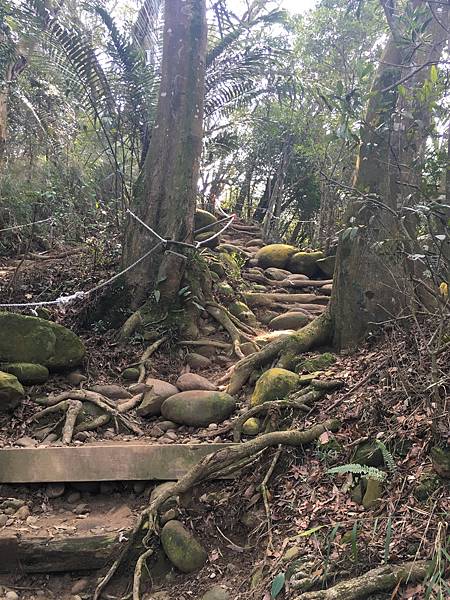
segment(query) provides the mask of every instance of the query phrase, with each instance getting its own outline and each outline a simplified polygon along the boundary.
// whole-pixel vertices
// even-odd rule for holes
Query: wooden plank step
[[[65,447],[9,448],[0,450],[0,483],[37,483],[60,482],[99,481],[170,480],[177,480],[208,454],[230,446],[230,443],[202,444],[175,444],[167,445],[132,442],[109,442],[104,443]]]
[[[119,541],[124,537],[118,533],[107,533],[109,534],[72,537],[67,536],[57,539],[49,537],[38,537],[12,536],[0,538],[0,573],[13,573],[17,571],[23,573],[46,573],[85,570],[93,570],[103,568],[111,559],[115,550],[124,543]]]

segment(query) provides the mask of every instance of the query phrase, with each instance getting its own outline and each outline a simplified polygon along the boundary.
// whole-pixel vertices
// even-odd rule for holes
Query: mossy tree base
[[[331,340],[332,334],[332,320],[327,310],[326,312],[300,330],[286,337],[280,338],[269,344],[258,352],[242,359],[234,367],[228,387],[227,391],[232,395],[236,394],[247,381],[252,373],[256,370],[277,360],[277,366],[289,370],[298,360],[298,355],[311,349],[325,345]]]

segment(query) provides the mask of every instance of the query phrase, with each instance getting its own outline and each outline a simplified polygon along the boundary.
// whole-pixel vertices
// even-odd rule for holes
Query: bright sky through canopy
[[[316,0],[282,0],[281,4],[283,8],[293,13],[297,13],[302,12],[311,8],[316,4]]]

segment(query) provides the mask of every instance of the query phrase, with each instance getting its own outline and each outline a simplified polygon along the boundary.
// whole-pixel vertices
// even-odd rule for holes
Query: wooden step
[[[123,544],[120,540],[130,534],[110,533],[102,535],[72,537],[68,536],[57,539],[50,537],[29,537],[13,535],[6,537],[0,537],[0,573],[13,573],[17,571],[24,573],[42,573],[63,572],[85,570],[93,570],[103,568],[111,559],[115,550]]]
[[[193,466],[210,453],[231,446],[227,443],[205,444],[177,444],[165,445],[134,442],[113,442],[64,447],[10,448],[0,450],[0,483],[36,483],[59,482],[101,481],[168,480],[175,480],[181,477]]]

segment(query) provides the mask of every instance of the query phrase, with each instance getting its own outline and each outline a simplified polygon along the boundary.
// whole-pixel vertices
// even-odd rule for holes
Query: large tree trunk
[[[139,217],[165,239],[188,242],[192,240],[200,156],[202,144],[204,81],[207,27],[205,13],[205,0],[166,0],[165,6],[162,75],[156,122],[142,172],[136,185],[132,209]],[[175,300],[184,271],[185,260],[182,256],[168,252],[162,245],[146,259],[127,273],[126,279],[131,298],[131,307],[135,309],[145,302],[150,292],[158,288],[166,306]],[[127,223],[123,257],[124,266],[130,265],[153,247],[158,240],[131,216]]]
[[[397,23],[392,7],[382,0],[392,30],[373,84],[367,113],[361,134],[361,145],[354,182],[356,193],[347,215],[347,228],[340,234],[335,272],[334,291],[330,307],[334,323],[334,342],[337,348],[354,348],[375,325],[399,316],[411,299],[414,293],[409,274],[410,265],[406,255],[411,248],[412,240],[398,213],[402,206],[402,183],[410,180],[410,173],[415,165],[403,163],[406,157],[409,163],[412,157],[407,138],[412,132],[406,132],[405,119],[398,110],[398,85],[406,72],[402,65],[416,61],[415,50],[405,45],[401,33],[397,28],[401,26],[400,19]],[[413,132],[415,137],[414,152],[416,156],[425,141],[427,134],[423,129]],[[432,26],[434,53],[440,55],[442,48],[435,37],[440,29]],[[418,0],[411,0],[410,4],[415,7]],[[423,19],[430,15],[424,14]]]

